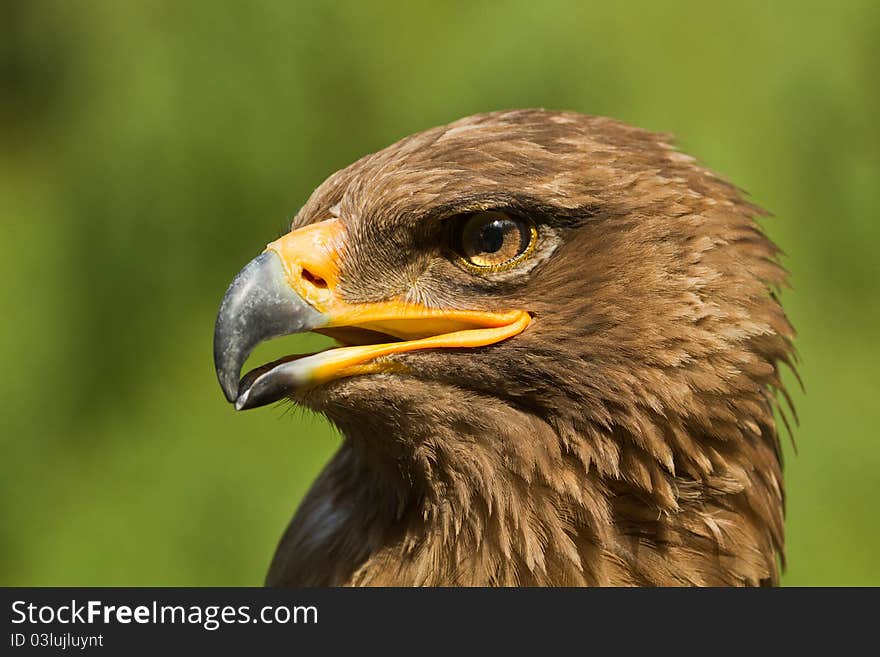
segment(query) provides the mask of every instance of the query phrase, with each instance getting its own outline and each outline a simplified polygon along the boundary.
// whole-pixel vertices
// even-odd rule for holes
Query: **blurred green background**
[[[407,134],[483,110],[539,106],[610,115],[640,126],[677,133],[681,146],[733,181],[777,215],[764,223],[785,251],[794,288],[782,296],[799,335],[806,395],[794,390],[801,423],[787,452],[789,585],[880,584],[880,528],[876,509],[880,488],[878,329],[880,218],[880,2],[443,2],[12,2],[0,4],[0,364],[0,583],[8,585],[258,585],[294,506],[339,441],[322,419],[273,407],[236,415],[225,402],[213,375],[211,344],[214,314],[227,284],[240,267],[279,234],[313,188],[334,170]]]

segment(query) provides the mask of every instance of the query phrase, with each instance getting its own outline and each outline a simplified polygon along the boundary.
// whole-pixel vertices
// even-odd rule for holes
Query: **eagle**
[[[238,411],[285,400],[324,415],[343,436],[338,450],[314,482],[280,541],[265,582],[274,586],[774,586],[784,563],[784,494],[778,421],[787,425],[782,367],[794,368],[794,331],[777,297],[788,279],[777,248],[757,222],[764,213],[737,188],[675,148],[670,137],[607,118],[563,111],[516,110],[478,114],[403,139],[336,172],[318,187],[292,220],[291,231],[271,243],[234,278],[219,308],[214,337],[215,367],[224,394]],[[332,337],[338,345],[317,353],[284,357],[241,375],[242,366],[258,342],[309,331]]]

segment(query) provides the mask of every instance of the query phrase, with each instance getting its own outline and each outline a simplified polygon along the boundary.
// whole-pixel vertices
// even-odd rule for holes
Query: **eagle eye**
[[[533,251],[537,238],[537,230],[531,222],[522,218],[511,216],[499,211],[485,211],[465,215],[456,223],[453,233],[453,248],[463,262],[468,268],[481,272],[493,272],[506,270],[514,266]]]

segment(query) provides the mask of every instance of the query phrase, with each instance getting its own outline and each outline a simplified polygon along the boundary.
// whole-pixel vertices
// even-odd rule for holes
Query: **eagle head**
[[[780,363],[791,363],[793,331],[774,293],[787,279],[774,247],[754,220],[762,213],[732,186],[671,146],[668,138],[605,118],[565,112],[522,110],[478,115],[413,135],[334,174],[317,189],[294,218],[290,233],[273,242],[235,277],[221,305],[215,331],[215,363],[221,386],[237,410],[288,399],[327,416],[345,439],[303,501],[278,548],[267,582],[282,585],[756,585],[776,582],[783,548],[783,494],[780,449],[774,415]],[[258,342],[306,330],[330,335],[340,346],[311,355],[286,357],[238,377],[246,358]]]

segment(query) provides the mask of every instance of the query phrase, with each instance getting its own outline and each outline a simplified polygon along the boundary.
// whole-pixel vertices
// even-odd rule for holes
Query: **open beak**
[[[346,237],[342,222],[332,218],[294,231],[267,246],[266,251],[246,265],[231,283],[220,306],[214,333],[214,359],[218,380],[228,400],[239,410],[262,406],[283,398],[293,392],[347,376],[395,369],[386,356],[423,349],[484,347],[521,333],[531,321],[528,313],[521,310],[502,312],[439,309],[397,300],[376,303],[350,304],[337,295],[339,276],[338,255]],[[287,357],[252,370],[239,381],[241,367],[256,346],[266,340],[310,330],[332,336],[343,345],[310,355]]]

